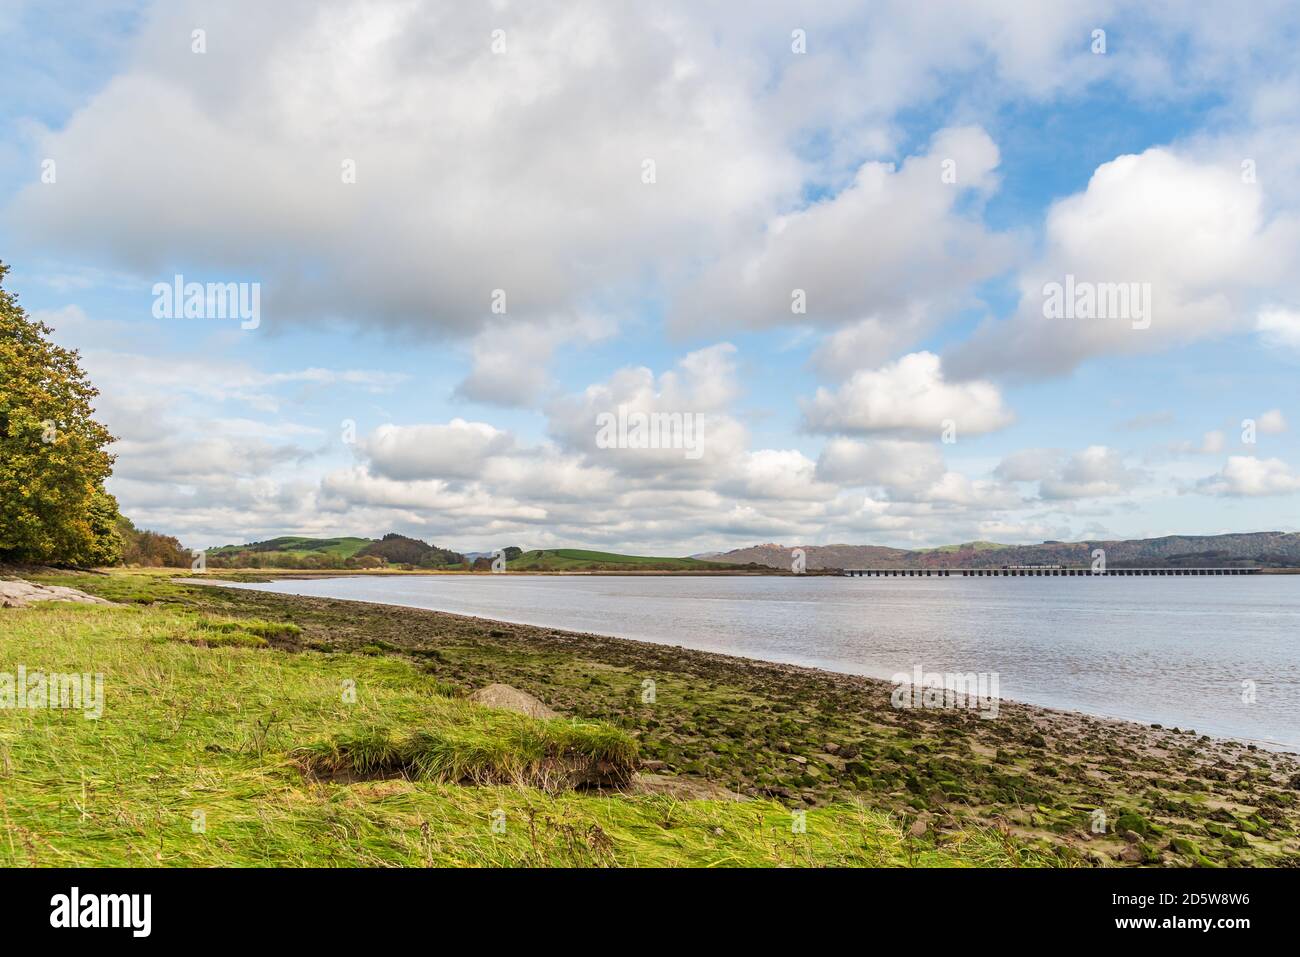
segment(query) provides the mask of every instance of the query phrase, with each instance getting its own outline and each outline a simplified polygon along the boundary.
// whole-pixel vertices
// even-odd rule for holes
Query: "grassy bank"
[[[118,573],[50,579],[163,613],[290,623],[298,629],[267,640],[293,661],[400,664],[452,695],[499,681],[526,690],[568,716],[603,722],[635,739],[643,769],[708,793],[732,792],[753,799],[739,806],[716,804],[718,815],[741,814],[763,807],[789,822],[788,808],[806,809],[810,821],[867,813],[884,815],[895,833],[922,820],[927,843],[973,847],[971,834],[1058,863],[1205,865],[1288,864],[1300,859],[1300,766],[1293,757],[1208,739],[1184,729],[1159,729],[1004,703],[997,720],[983,721],[969,711],[899,711],[889,706],[890,686],[882,682],[659,646],[409,609],[178,584],[158,575]],[[1093,833],[1097,812],[1106,816],[1106,832]],[[282,740],[284,755],[309,743]]]
[[[969,830],[936,841],[908,836],[904,820],[853,802],[809,810],[804,833],[795,833],[791,810],[776,801],[681,800],[671,795],[575,790],[575,786],[626,784],[639,749],[634,735],[610,723],[580,718],[539,720],[470,703],[422,660],[358,651],[299,650],[315,628],[261,614],[233,617],[204,606],[205,593],[169,585],[159,576],[117,575],[96,580],[106,595],[135,601],[125,607],[46,605],[0,611],[0,670],[104,674],[104,714],[92,721],[76,710],[0,709],[0,864],[61,866],[346,865],[716,866],[721,865],[1002,865],[1040,860],[995,831]]]

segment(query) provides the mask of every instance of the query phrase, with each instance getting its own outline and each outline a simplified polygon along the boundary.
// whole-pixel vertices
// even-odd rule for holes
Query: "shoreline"
[[[345,601],[365,605],[417,611],[493,624],[501,624],[550,632],[562,632],[570,635],[678,649],[729,660],[770,666],[781,669],[794,669],[831,678],[848,678],[859,679],[889,688],[891,693],[896,684],[887,678],[823,667],[686,647],[644,638],[636,638],[612,633],[579,631],[507,618],[482,616],[425,607],[353,598],[328,598],[332,601]],[[1156,730],[1156,723],[1139,719],[1095,711],[1057,707],[1016,698],[999,697],[999,708],[1012,704],[1055,714],[1077,717],[1085,717],[1132,726],[1138,729]],[[270,583],[277,580],[317,580],[325,578],[375,577],[348,575],[297,575],[287,574],[262,582],[234,581],[214,579],[186,578],[175,579],[178,583],[224,587],[264,594],[284,595],[286,593],[243,587],[252,584]],[[1300,761],[1300,743],[1290,743],[1233,735],[1210,734],[1209,739],[1220,742],[1235,742],[1271,752],[1295,756]],[[289,596],[303,598],[318,598],[322,596]]]
[[[366,658],[398,657],[436,683],[440,693],[463,697],[492,684],[506,684],[536,697],[564,718],[610,724],[637,742],[639,769],[666,799],[769,800],[789,810],[861,807],[886,815],[914,834],[932,832],[939,843],[975,832],[1004,834],[1028,854],[1042,852],[1061,865],[1294,866],[1300,859],[1300,757],[1249,743],[1010,701],[1001,701],[995,721],[967,708],[895,708],[890,700],[894,685],[881,679],[627,639],[363,601],[295,596],[228,586],[231,582],[207,575],[197,582],[128,573],[107,575],[71,574],[45,576],[113,601],[162,607],[186,622],[255,620],[268,631],[271,650],[320,656],[314,669],[361,668]]]

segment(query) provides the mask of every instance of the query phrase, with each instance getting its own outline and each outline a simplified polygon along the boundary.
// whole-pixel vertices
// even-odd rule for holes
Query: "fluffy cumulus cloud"
[[[1257,329],[1266,342],[1272,345],[1300,352],[1300,310],[1278,309],[1267,309],[1260,312],[1256,324]]]
[[[570,320],[556,320],[535,323],[507,321],[490,324],[474,337],[472,344],[472,369],[455,389],[457,398],[489,405],[526,408],[534,405],[554,388],[547,368],[556,349],[574,343],[591,343],[611,334],[613,324],[594,315]]]
[[[743,63],[720,62],[707,37],[675,14],[652,15],[597,3],[492,5],[288,2],[265,7],[160,4],[151,9],[131,68],[107,84],[64,128],[46,133],[37,150],[58,162],[58,189],[31,188],[19,197],[11,213],[38,242],[111,260],[146,277],[184,265],[213,275],[262,280],[267,320],[335,316],[472,333],[491,319],[494,290],[503,290],[509,316],[548,318],[571,313],[603,286],[634,276],[642,261],[666,248],[697,248],[721,227],[756,216],[771,197],[798,190],[799,164],[757,109],[748,84],[758,81]],[[206,54],[192,54],[190,36],[196,22],[206,29]],[[655,163],[654,183],[642,182],[645,161]]]
[[[942,129],[925,152],[894,166],[869,159],[897,153],[896,113],[942,94],[948,77],[979,69],[994,95],[1042,97],[1131,73],[1155,96],[1191,80],[1219,86],[1251,44],[1275,45],[1271,32],[1253,27],[1225,37],[1215,19],[1155,8],[1128,34],[1124,57],[1091,57],[1086,38],[1113,11],[1104,0],[1035,12],[1005,0],[949,4],[941,14],[898,0],[867,11],[837,3],[822,9],[669,3],[647,8],[590,1],[478,4],[384,2],[208,4],[193,0],[146,7],[124,68],[58,127],[36,131],[30,155],[58,163],[57,189],[35,183],[21,192],[8,214],[33,244],[110,263],[152,281],[176,268],[264,282],[268,321],[336,316],[470,333],[486,326],[493,290],[504,289],[511,316],[565,318],[652,269],[672,274],[711,264],[682,311],[705,316],[727,283],[742,282],[725,315],[758,322],[787,311],[791,287],[807,288],[812,318],[859,320],[922,297],[963,296],[962,281],[988,274],[1009,250],[956,203],[960,194],[992,188],[999,149],[978,126]],[[1171,40],[1212,53],[1195,77],[1167,50]],[[800,208],[809,181],[830,197]],[[191,32],[202,23],[207,52],[191,52]],[[812,135],[828,142],[816,157],[798,145]],[[939,163],[954,161],[955,184],[941,184]],[[790,49],[795,28],[807,36],[806,56]]]
[[[1098,168],[1084,191],[1054,203],[1046,219],[1043,257],[1020,275],[1020,305],[1012,318],[988,322],[951,357],[951,368],[962,376],[995,373],[1020,377],[1041,377],[1068,372],[1085,359],[1116,353],[1149,353],[1212,335],[1249,328],[1258,297],[1294,270],[1300,229],[1294,215],[1270,212],[1258,182],[1244,182],[1240,168],[1232,163],[1185,155],[1160,147],[1138,154],[1121,156]]]
[[[1011,423],[1013,416],[1003,404],[999,390],[989,382],[975,381],[953,383],[945,380],[941,359],[931,352],[912,353],[877,370],[859,370],[837,389],[819,388],[814,397],[802,403],[805,429],[817,433],[859,434],[889,432],[938,437],[951,424],[958,434],[977,435],[1002,429]]]
[[[854,322],[857,345],[880,341],[882,350],[903,336],[919,334],[938,304],[950,307],[964,297],[973,284],[1001,270],[1010,262],[1011,243],[983,226],[974,212],[958,203],[969,192],[981,193],[993,188],[999,151],[986,132],[975,127],[941,130],[924,155],[907,158],[899,169],[882,161],[863,164],[850,184],[833,196],[770,220],[752,242],[738,244],[681,293],[675,305],[675,319],[684,326],[712,318],[762,327],[804,320],[824,326]],[[906,315],[903,323],[883,319]]]
[[[601,465],[626,474],[657,474],[685,484],[732,468],[748,446],[747,430],[731,412],[731,404],[739,393],[733,344],[723,343],[686,354],[674,368],[658,375],[645,366],[621,369],[604,382],[594,384],[579,393],[557,397],[547,408],[549,434],[564,450],[584,454]]]
[[[1254,497],[1292,494],[1300,490],[1300,475],[1285,462],[1276,458],[1263,459],[1249,456],[1230,456],[1220,472],[1201,480],[1197,485],[1198,490],[1212,495],[1232,497]]]
[[[1271,409],[1261,414],[1257,421],[1257,432],[1267,434],[1278,434],[1288,431],[1288,424],[1284,414],[1280,409]]]
[[[376,475],[397,480],[472,477],[480,472],[489,458],[506,451],[514,443],[511,436],[486,423],[466,421],[458,418],[444,425],[382,426],[364,441],[363,449]]]
[[[995,468],[995,475],[1008,482],[1037,482],[1040,497],[1046,501],[1112,497],[1128,493],[1143,480],[1143,474],[1140,470],[1126,466],[1123,455],[1113,448],[1097,445],[1072,453],[1057,449],[1025,449],[1008,456]]]
[[[941,479],[945,472],[943,457],[937,444],[884,439],[868,443],[844,438],[834,438],[826,444],[817,462],[817,475],[826,481],[846,486],[866,485],[910,489],[927,487]]]

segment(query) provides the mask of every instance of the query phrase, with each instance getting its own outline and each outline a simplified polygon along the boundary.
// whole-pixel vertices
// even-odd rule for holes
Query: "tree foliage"
[[[117,530],[123,542],[121,560],[124,565],[148,567],[191,567],[193,556],[175,537],[137,528],[131,520],[123,516],[118,519]]]
[[[107,565],[119,560],[122,544],[115,527],[119,515],[116,501],[103,488],[115,458],[106,450],[113,440],[107,429],[93,418],[93,400],[98,394],[80,367],[78,352],[59,347],[49,340],[51,328],[28,317],[13,294],[2,288],[9,267],[0,262],[0,561],[65,565]]]
[[[380,540],[372,543],[356,553],[356,558],[379,557],[392,564],[407,564],[428,567],[459,563],[464,560],[463,556],[455,552],[430,545],[421,540],[412,538],[395,533],[388,533]]]

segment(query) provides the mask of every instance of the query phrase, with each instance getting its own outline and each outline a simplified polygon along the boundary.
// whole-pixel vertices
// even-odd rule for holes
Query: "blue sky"
[[[920,11],[909,4],[799,6],[665,5],[652,13],[594,3],[468,5],[107,3],[91,18],[46,4],[8,4],[0,17],[0,255],[23,305],[78,350],[102,394],[98,412],[119,438],[112,490],[134,520],[200,547],[288,534],[412,534],[459,549],[579,545],[684,554],[763,541],[921,546],[984,538],[1006,542],[1296,529],[1300,486],[1295,377],[1300,367],[1300,92],[1293,54],[1298,14],[1286,5],[1151,4],[1137,17],[1113,3],[1044,4],[1032,14],[992,0]],[[258,284],[262,303],[256,329],[224,318],[154,318],[154,285],[178,274],[197,282]],[[596,417],[617,408],[700,417],[700,452],[600,446]],[[1099,286],[1134,283],[1152,292],[1148,324],[1139,315],[1045,316],[1043,286],[1069,277]]]

